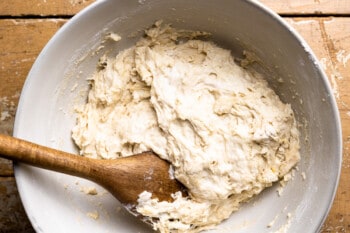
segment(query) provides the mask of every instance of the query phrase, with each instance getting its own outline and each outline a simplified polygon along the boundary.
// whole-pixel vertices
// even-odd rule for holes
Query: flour
[[[147,192],[140,194],[137,211],[151,220],[159,219],[153,223],[154,228],[162,232],[197,232],[214,227],[239,209],[240,204],[248,200],[280,179],[291,170],[299,160],[299,137],[293,112],[289,104],[284,104],[259,74],[247,70],[236,64],[230,52],[206,40],[209,34],[205,32],[178,30],[158,22],[145,32],[145,37],[139,40],[134,47],[122,51],[114,58],[101,57],[97,70],[91,79],[91,89],[88,96],[88,102],[79,110],[77,123],[73,130],[73,138],[84,156],[95,158],[111,159],[152,150],[162,158],[171,162],[173,170],[169,173],[184,184],[189,189],[189,197],[183,198],[180,193],[173,194],[174,202],[160,202]]]

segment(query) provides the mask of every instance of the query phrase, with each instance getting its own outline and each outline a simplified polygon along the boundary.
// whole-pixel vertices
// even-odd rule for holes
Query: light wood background
[[[350,98],[349,94],[350,82],[350,0],[260,0],[265,4],[278,13],[303,36],[309,44],[324,67],[336,96],[341,116],[343,133],[343,160],[341,178],[336,197],[329,215],[323,227],[322,232],[350,232],[350,159],[349,155],[350,133]],[[18,100],[25,79],[33,63],[43,47],[56,31],[77,12],[94,1],[92,0],[33,0],[29,1],[17,0],[2,0],[0,4],[0,133],[12,134],[14,118]],[[13,173],[12,164],[9,160],[0,159],[0,233],[21,232],[29,233],[34,231],[26,216],[20,201]]]

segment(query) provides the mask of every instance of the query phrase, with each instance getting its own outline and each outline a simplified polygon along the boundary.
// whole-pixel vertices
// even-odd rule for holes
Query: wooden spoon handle
[[[89,159],[46,147],[23,140],[8,136],[0,134],[0,156],[8,159],[29,164],[34,166],[56,171],[84,178],[88,177],[90,173],[91,168],[92,164]]]
[[[170,167],[169,163],[159,158],[152,152],[146,152],[123,158],[112,160],[101,160],[88,158],[71,154],[42,146],[26,141],[12,137],[0,134],[0,157],[2,157],[39,167],[91,180],[103,186],[108,190],[122,203],[136,205],[140,193],[146,190],[150,192],[160,200],[172,201],[171,194],[179,191],[183,191],[183,187],[177,180],[173,179],[169,176],[169,171]]]

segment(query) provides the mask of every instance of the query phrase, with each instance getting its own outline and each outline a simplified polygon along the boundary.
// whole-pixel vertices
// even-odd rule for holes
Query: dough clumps
[[[161,202],[151,198],[151,193],[145,192],[140,195],[137,210],[151,219],[158,218],[153,227],[161,232],[198,232],[215,226],[239,209],[240,203],[245,202],[287,174],[299,160],[299,136],[293,112],[289,104],[284,104],[269,86],[262,76],[243,68],[236,64],[230,52],[207,40],[209,33],[174,29],[170,26],[157,22],[154,26],[145,31],[145,35],[132,47],[121,52],[114,58],[101,57],[97,71],[91,79],[91,89],[88,95],[88,102],[80,109],[72,136],[84,156],[95,158],[111,159],[151,150],[162,158],[171,162],[174,170],[174,176],[188,188],[190,195],[187,199],[179,193],[174,194],[174,203]]]

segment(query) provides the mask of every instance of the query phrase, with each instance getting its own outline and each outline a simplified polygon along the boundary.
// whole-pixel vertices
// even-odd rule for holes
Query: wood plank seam
[[[32,14],[28,14],[28,15],[15,16],[11,15],[0,15],[0,20],[17,19],[29,19],[27,20],[36,19],[69,19],[73,17],[75,15],[69,15],[71,14],[65,15],[66,14],[56,15],[44,15],[46,16]]]
[[[293,13],[289,14],[290,13],[279,13],[278,15],[285,18],[294,18],[298,17],[307,18],[316,18],[333,17],[340,17],[338,18],[345,17],[350,17],[350,13],[330,13],[301,13],[297,14]]]

